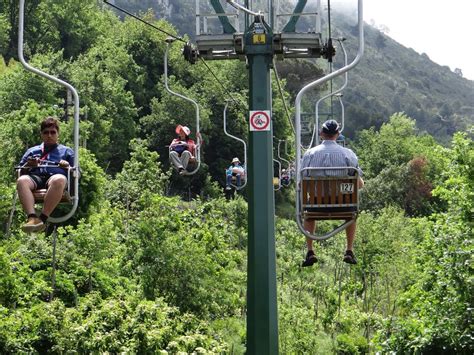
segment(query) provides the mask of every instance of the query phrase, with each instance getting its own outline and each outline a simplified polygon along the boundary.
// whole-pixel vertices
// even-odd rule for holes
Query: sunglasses
[[[41,132],[42,134],[47,135],[56,135],[57,133],[57,131],[55,130],[45,130]]]

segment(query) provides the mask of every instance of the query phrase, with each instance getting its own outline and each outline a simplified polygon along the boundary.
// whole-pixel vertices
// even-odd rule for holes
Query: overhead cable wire
[[[244,107],[247,111],[247,105],[246,105],[239,100],[235,99],[230,92],[222,83],[209,66],[206,61],[202,58],[200,58],[208,70],[215,79],[219,84],[223,90],[225,94],[227,94],[233,102],[239,105],[240,106],[244,106]]]
[[[184,43],[188,43],[182,38],[174,35],[150,23],[131,13],[119,7],[114,4],[108,2],[108,0],[102,0],[107,4],[112,7],[124,13],[145,24],[171,37],[175,39]],[[244,106],[246,110],[247,106],[240,101],[236,100],[224,86],[211,69],[207,64],[203,58],[200,58],[201,60],[212,75],[222,88],[226,94],[230,97],[233,102]]]
[[[131,13],[124,9],[123,9],[116,5],[108,2],[108,0],[103,0],[106,4],[126,14],[143,23],[175,39],[180,41],[184,43],[186,43],[186,41],[182,38],[172,34],[171,33],[156,26],[150,23]]]
[[[276,79],[277,85],[279,89],[279,91],[284,107],[287,117],[294,134],[296,134],[296,133],[287,104],[285,99],[278,72],[276,68],[276,63],[274,58],[273,61],[273,69]]]
[[[329,0],[327,1],[328,5],[328,35],[331,46],[332,48],[332,36],[331,15],[331,1]],[[333,113],[334,115],[333,108],[333,96],[331,96],[330,99],[330,108],[331,119],[333,119]],[[328,62],[329,64],[329,72],[333,72],[333,66],[332,57],[329,57],[332,59]],[[331,78],[330,83],[330,92],[333,92],[333,81]]]

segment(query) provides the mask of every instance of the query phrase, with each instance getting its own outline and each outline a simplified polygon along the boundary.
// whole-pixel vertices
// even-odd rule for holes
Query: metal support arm
[[[340,75],[341,75],[355,67],[359,63],[364,51],[364,39],[363,6],[363,0],[358,0],[358,19],[359,41],[359,46],[357,54],[354,60],[348,65],[308,84],[301,89],[298,93],[295,102],[295,141],[296,157],[295,166],[297,174],[296,175],[296,183],[297,189],[301,181],[300,167],[301,161],[301,104],[303,95],[310,89],[326,82]],[[300,199],[297,191],[296,200],[296,209],[297,213],[296,217],[298,221],[300,217],[298,214],[299,212]],[[298,225],[301,231],[306,234],[306,232],[299,223]]]
[[[164,58],[164,82],[166,90],[171,94],[192,103],[195,106],[196,116],[196,168],[190,172],[186,170],[184,171],[184,175],[193,175],[199,170],[200,166],[200,149],[201,145],[200,128],[199,124],[200,120],[199,106],[196,101],[181,94],[175,92],[170,89],[168,85],[168,59],[169,49],[170,43],[172,43],[174,39],[168,38],[166,42],[167,43]]]
[[[244,152],[244,164],[243,164],[245,174],[247,174],[247,146],[245,141],[227,132],[227,110],[229,103],[230,102],[226,102],[225,107],[223,113],[224,129],[224,133],[231,138],[236,140],[242,143],[243,144]],[[244,188],[247,184],[247,178],[245,178],[243,183],[239,186],[232,184],[231,184],[235,189],[240,190]]]

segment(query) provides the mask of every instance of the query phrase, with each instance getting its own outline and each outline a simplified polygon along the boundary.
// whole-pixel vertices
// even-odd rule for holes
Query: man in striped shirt
[[[321,144],[306,151],[302,159],[301,168],[316,167],[353,167],[358,169],[359,175],[358,185],[361,189],[364,183],[360,176],[363,174],[358,165],[358,161],[357,157],[353,151],[336,143],[336,141],[340,134],[340,128],[338,123],[334,120],[328,120],[322,126],[320,135],[323,140]],[[347,246],[343,261],[350,264],[356,264],[357,260],[353,252],[353,243],[355,238],[356,224],[355,222],[346,228]],[[306,176],[348,176],[349,170],[340,169],[342,170],[308,170],[305,172]],[[308,251],[302,265],[304,267],[313,265],[317,260],[313,248],[313,240],[307,237],[306,241]],[[304,222],[304,229],[311,233],[314,233],[315,227],[315,219],[306,219]]]

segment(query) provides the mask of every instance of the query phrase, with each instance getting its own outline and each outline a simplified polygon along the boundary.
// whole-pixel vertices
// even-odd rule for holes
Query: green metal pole
[[[249,132],[249,150],[248,177],[249,181],[248,248],[247,312],[247,354],[278,354],[278,325],[276,283],[276,267],[273,175],[272,126],[269,113],[268,127],[263,120],[257,119],[256,124],[260,130]],[[264,23],[262,18],[257,17],[255,21],[250,25],[245,34],[245,49],[249,66],[249,83],[250,91],[249,104],[250,112],[254,111],[271,112],[271,90],[270,71],[273,57],[272,44],[272,30]],[[250,118],[250,127],[252,127],[252,118]]]

